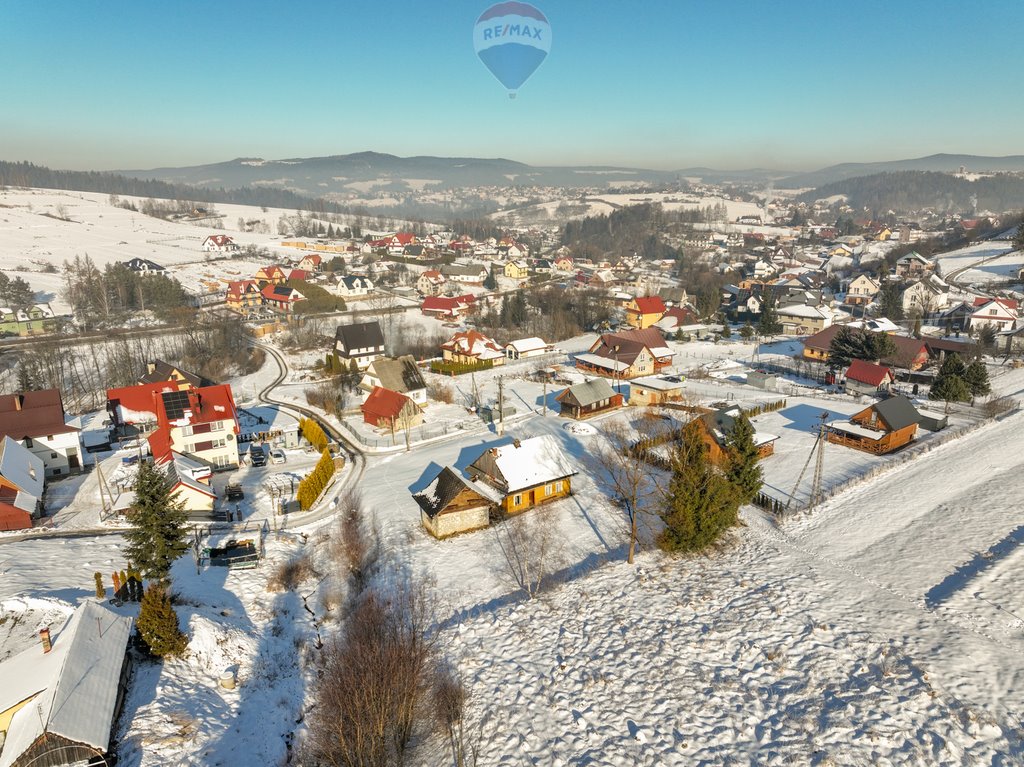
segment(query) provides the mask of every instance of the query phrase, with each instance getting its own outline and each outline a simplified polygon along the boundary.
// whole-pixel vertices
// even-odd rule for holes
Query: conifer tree
[[[976,360],[966,367],[963,377],[965,382],[972,396],[987,395],[991,390],[987,368],[984,362],[980,360]]]
[[[104,600],[106,596],[106,590],[103,581],[102,573],[98,572],[94,572],[95,588],[95,594],[97,599]]]
[[[126,545],[125,556],[144,577],[153,580],[167,579],[172,563],[187,550],[187,518],[183,502],[174,496],[163,473],[151,464],[145,462],[140,464],[135,482],[135,500],[128,514],[132,527],[125,532]]]
[[[758,493],[763,483],[763,473],[759,461],[758,449],[754,441],[754,428],[746,415],[741,415],[734,420],[733,428],[727,438],[728,463],[726,470],[726,477],[733,484],[741,503],[749,503]]]
[[[737,493],[728,479],[714,468],[708,457],[708,449],[701,438],[696,420],[685,428],[683,438],[675,447],[672,458],[672,475],[662,517],[665,527],[658,539],[659,546],[667,552],[690,552],[702,550],[714,542],[730,527],[736,525],[739,500]]]
[[[156,656],[161,657],[180,655],[188,645],[187,637],[181,632],[177,615],[163,584],[158,582],[151,584],[143,596],[137,624],[140,636],[151,653]]]

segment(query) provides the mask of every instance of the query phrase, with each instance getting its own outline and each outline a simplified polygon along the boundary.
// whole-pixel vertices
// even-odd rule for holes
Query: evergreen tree
[[[498,283],[494,271],[493,265],[489,270],[486,278],[483,283],[483,287],[488,290],[496,290],[498,287]]]
[[[731,331],[728,319],[723,313],[719,317],[719,321],[722,325],[722,329],[720,333],[720,337],[724,339],[729,339],[731,336]]]
[[[829,352],[829,359],[836,364],[843,366],[848,365],[853,359],[859,359],[867,361],[877,361],[891,356],[896,353],[895,343],[889,335],[884,333],[873,333],[860,329],[845,327],[839,329],[831,342]]]
[[[894,321],[902,319],[904,315],[902,297],[900,293],[899,284],[893,281],[885,280],[880,291],[876,299],[879,303],[882,315]]]
[[[758,319],[757,332],[759,336],[772,336],[781,332],[782,328],[778,320],[778,316],[776,310],[776,300],[774,294],[769,290],[764,293],[761,308],[761,312]]]
[[[132,527],[124,533],[127,543],[124,555],[144,577],[154,580],[166,579],[174,561],[187,550],[187,517],[183,503],[173,495],[164,474],[147,461],[139,464],[134,486],[136,498],[128,514]]]
[[[1015,250],[1024,251],[1024,219],[1022,222],[1018,225],[1012,242]]]
[[[743,326],[740,330],[740,336],[745,340],[750,340],[755,334],[755,330],[748,320]]]
[[[708,449],[702,440],[695,420],[684,431],[683,438],[674,449],[672,459],[672,475],[662,517],[665,527],[658,539],[659,546],[667,552],[685,552],[700,551],[714,542],[729,528],[736,524],[739,502],[736,491],[730,481],[713,467],[708,458]]]
[[[139,633],[149,652],[158,657],[163,657],[180,655],[187,647],[188,639],[180,630],[178,618],[163,583],[154,583],[146,590],[142,600],[137,625]]]
[[[956,352],[947,355],[941,366],[929,393],[929,399],[950,402],[965,402],[971,400],[971,391],[965,379],[967,372],[967,367]]]
[[[103,581],[102,573],[98,572],[94,572],[95,590],[95,595],[97,599],[102,600],[106,598],[106,590]]]
[[[763,483],[763,473],[759,461],[758,449],[754,441],[754,428],[746,415],[741,415],[734,420],[733,428],[727,438],[728,465],[726,471],[726,476],[738,494],[741,503],[748,503],[757,495]]]
[[[963,378],[972,396],[979,396],[988,394],[991,390],[987,368],[985,364],[980,360],[976,360],[966,367]]]
[[[987,324],[980,327],[978,334],[978,343],[983,351],[988,352],[992,350],[996,344],[996,332],[993,326]]]

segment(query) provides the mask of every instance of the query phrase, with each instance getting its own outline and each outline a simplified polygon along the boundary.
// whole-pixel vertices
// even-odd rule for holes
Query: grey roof
[[[920,422],[920,415],[907,396],[899,395],[877,402],[873,407],[890,428],[895,431]]]
[[[382,387],[401,393],[406,393],[426,388],[426,384],[421,371],[412,355],[406,355],[396,358],[378,358],[371,363],[375,375],[380,381]]]
[[[339,351],[347,352],[352,349],[384,347],[384,337],[379,322],[372,321],[339,326],[336,331],[336,346]]]
[[[581,407],[586,407],[601,401],[611,399],[615,394],[607,380],[603,378],[595,378],[586,382],[569,387],[566,391]]]
[[[202,387],[213,385],[213,381],[162,360],[157,359],[147,364],[147,372],[138,379],[139,384],[159,382],[171,380],[173,373],[177,372],[187,381],[195,387]]]
[[[352,275],[344,275],[337,281],[346,287],[346,289],[351,290],[363,288],[370,288],[369,280],[365,277]]]
[[[448,276],[477,276],[485,270],[483,266],[478,264],[470,265],[453,263],[442,265],[440,270],[443,275]]]

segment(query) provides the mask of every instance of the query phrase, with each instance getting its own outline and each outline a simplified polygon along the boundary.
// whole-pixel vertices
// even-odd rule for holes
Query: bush
[[[454,376],[493,368],[493,362],[489,360],[472,363],[459,363],[448,361],[435,361],[431,362],[430,367],[431,371],[438,374]]]
[[[313,419],[304,418],[300,420],[299,425],[302,436],[315,448],[319,451],[326,450],[328,443],[328,439],[326,434],[320,425]]]
[[[427,388],[427,396],[434,401],[450,404],[454,403],[454,390],[450,385],[441,383],[430,383]]]
[[[300,481],[296,495],[302,510],[309,510],[327,486],[335,471],[334,461],[329,451],[324,449],[320,459],[311,473]]]
[[[314,578],[318,578],[319,574],[314,567],[308,555],[304,555],[295,559],[290,560],[281,564],[268,580],[266,590],[275,592],[294,591],[302,582]]]

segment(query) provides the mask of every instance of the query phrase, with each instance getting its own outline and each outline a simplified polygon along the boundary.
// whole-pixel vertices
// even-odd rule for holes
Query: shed
[[[845,374],[845,389],[847,393],[856,394],[877,395],[880,391],[889,392],[895,380],[892,370],[887,367],[861,360],[852,360]]]
[[[603,378],[596,378],[567,388],[557,395],[555,399],[560,403],[560,416],[578,419],[582,419],[620,408],[623,403],[623,397],[612,389],[607,380]]]
[[[747,384],[764,390],[773,391],[776,389],[777,377],[774,375],[762,370],[753,370],[747,373],[746,380]]]
[[[457,534],[487,527],[490,523],[490,510],[501,499],[495,491],[481,484],[471,482],[451,467],[444,467],[424,490],[413,495],[421,510],[421,523],[435,538],[444,538]]]
[[[629,384],[629,395],[628,404],[635,406],[648,406],[681,399],[684,386],[682,378],[677,376],[649,376],[641,378],[633,379]]]
[[[940,431],[948,426],[948,415],[932,411],[918,409],[919,419],[919,425],[923,428],[932,432],[936,432]]]

